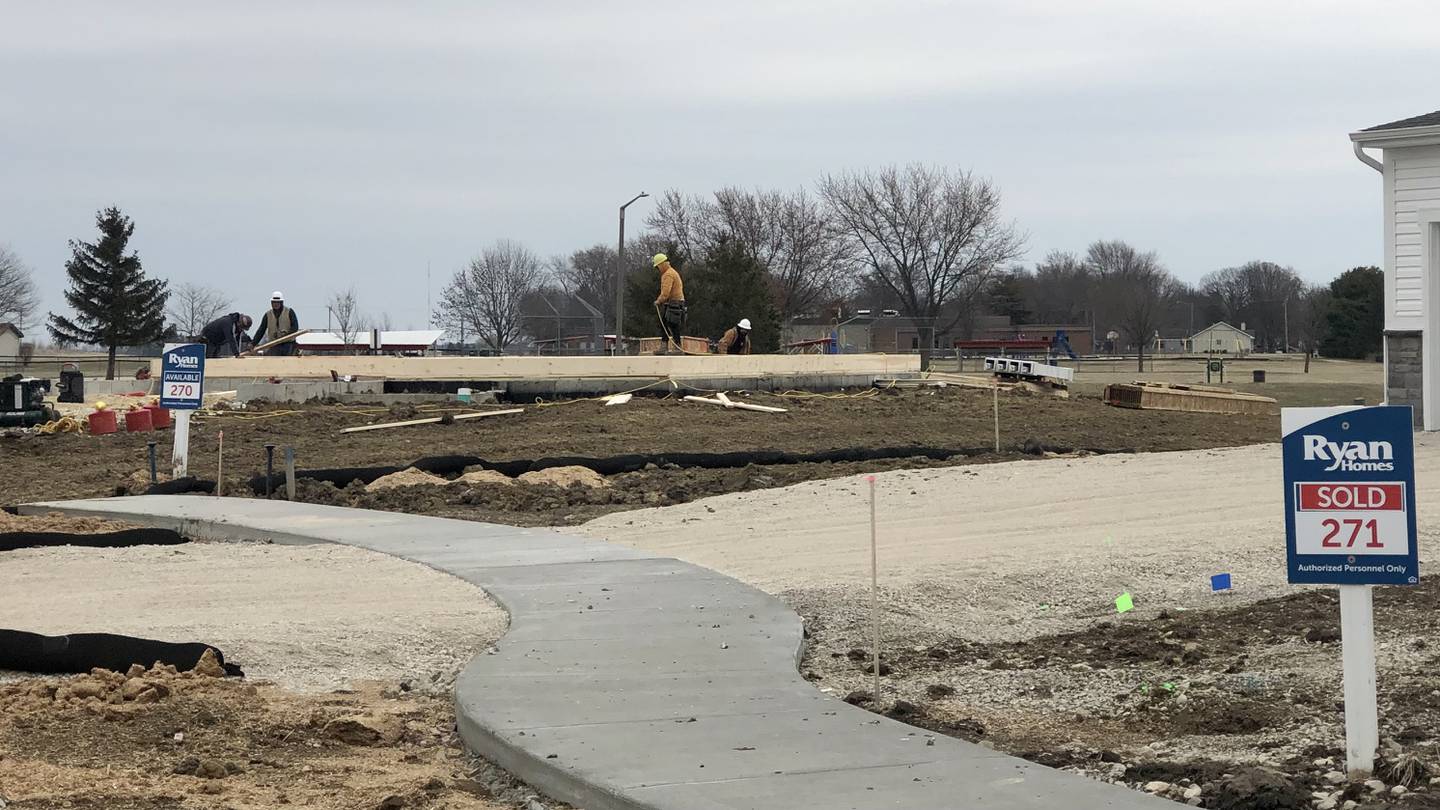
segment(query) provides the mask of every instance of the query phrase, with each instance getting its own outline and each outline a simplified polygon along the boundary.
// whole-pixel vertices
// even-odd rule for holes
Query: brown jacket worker
[[[275,340],[298,331],[298,319],[293,310],[285,306],[283,295],[280,291],[274,291],[271,297],[270,308],[262,317],[252,342],[257,346],[269,341]],[[264,350],[270,355],[285,356],[295,354],[298,348],[294,340]]]
[[[750,337],[751,324],[748,318],[739,320],[737,325],[726,331],[716,346],[719,354],[748,355],[752,352]]]
[[[670,263],[666,254],[660,253],[653,257],[652,264],[660,273],[660,292],[655,302],[667,340],[662,353],[668,354],[672,342],[678,350],[681,346],[681,339],[687,316],[687,309],[683,289],[683,282],[678,272]]]

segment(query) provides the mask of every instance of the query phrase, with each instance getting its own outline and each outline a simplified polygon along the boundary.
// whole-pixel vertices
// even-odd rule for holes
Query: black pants
[[[688,312],[684,304],[668,303],[661,305],[661,314],[662,326],[671,340],[679,347],[681,339],[687,318]]]
[[[294,355],[298,347],[293,339],[284,343],[273,346],[265,350],[265,354],[273,356],[287,356]]]

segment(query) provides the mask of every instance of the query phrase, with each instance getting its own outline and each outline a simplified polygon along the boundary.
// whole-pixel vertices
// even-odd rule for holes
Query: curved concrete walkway
[[[775,598],[708,569],[578,536],[463,521],[274,501],[178,496],[142,497],[27,504],[20,511],[96,515],[176,529],[194,538],[266,540],[282,543],[334,542],[371,549],[449,572],[492,593],[511,614],[511,624],[496,653],[477,656],[456,681],[456,711],[462,735],[470,747],[541,790],[587,810],[785,808],[936,810],[940,808],[1160,808],[1174,804],[1051,769],[883,718],[822,694],[797,674],[804,635],[799,617]]]

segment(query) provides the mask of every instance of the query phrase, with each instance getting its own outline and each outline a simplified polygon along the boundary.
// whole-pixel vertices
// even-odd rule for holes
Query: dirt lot
[[[86,676],[34,679],[0,685],[0,802],[17,809],[166,810],[213,808],[264,810],[285,806],[349,810],[494,810],[527,807],[532,791],[466,755],[456,733],[448,698],[404,691],[392,684],[360,683],[357,689],[325,694],[295,694],[272,685],[153,669],[130,676],[101,670]]]
[[[1091,397],[1067,401],[1015,394],[1001,396],[1002,453],[994,454],[990,395],[982,391],[948,389],[941,391],[892,391],[864,397],[783,397],[755,394],[748,401],[790,408],[784,415],[735,412],[676,400],[639,397],[619,408],[588,401],[527,408],[525,414],[341,435],[340,428],[415,416],[412,407],[385,409],[313,405],[220,413],[199,419],[192,430],[191,470],[201,477],[214,478],[218,432],[225,431],[225,492],[248,495],[244,482],[263,470],[265,443],[295,446],[300,468],[364,467],[405,464],[426,455],[471,454],[495,461],[565,455],[606,456],[628,453],[775,450],[798,452],[854,447],[921,446],[969,450],[982,454],[965,462],[1031,457],[1037,446],[1108,451],[1145,451],[1238,445],[1274,439],[1279,418],[1140,411],[1112,408]],[[684,502],[696,497],[930,462],[795,465],[733,470],[648,470],[621,476],[603,491],[570,491],[555,487],[525,485],[503,490],[493,487],[388,496],[378,500],[328,488],[307,488],[303,497],[314,501],[405,510],[527,525],[575,523],[611,511]],[[0,450],[12,475],[2,495],[7,502],[113,495],[121,491],[142,491],[146,484],[146,441],[158,439],[162,471],[168,456],[168,433],[101,436],[24,434],[0,439]]]

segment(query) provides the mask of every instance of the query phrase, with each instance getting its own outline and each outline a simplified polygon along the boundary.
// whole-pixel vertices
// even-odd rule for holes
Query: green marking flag
[[[1127,591],[1116,597],[1115,602],[1116,609],[1118,613],[1124,613],[1133,610],[1134,606],[1134,601],[1132,595]]]
[[[1162,688],[1169,692],[1173,692],[1175,688],[1175,684],[1171,682],[1162,683]]]

